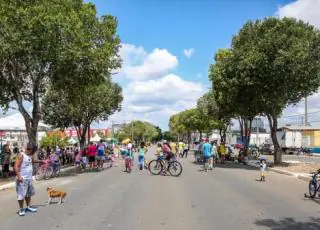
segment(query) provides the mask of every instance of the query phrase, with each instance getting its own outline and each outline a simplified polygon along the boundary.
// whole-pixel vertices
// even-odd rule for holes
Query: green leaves
[[[151,123],[138,120],[136,120],[127,124],[123,127],[115,134],[116,136],[120,141],[129,138],[130,140],[133,136],[134,141],[140,142],[143,141],[150,141],[158,137],[159,135],[158,129],[152,124]]]

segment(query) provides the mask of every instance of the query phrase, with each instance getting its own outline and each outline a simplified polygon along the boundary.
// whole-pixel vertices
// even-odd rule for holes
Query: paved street
[[[134,170],[131,175],[123,172],[123,167],[117,167],[98,173],[90,173],[79,175],[73,175],[44,182],[36,186],[38,193],[34,200],[34,204],[38,207],[38,213],[34,214],[28,213],[24,218],[16,215],[17,207],[14,190],[0,192],[0,215],[1,229],[15,230],[46,229],[77,229],[81,230],[92,229],[146,230],[153,229],[181,230],[243,229],[320,229],[320,202],[312,201],[304,198],[303,195],[307,188],[306,182],[282,175],[269,173],[266,183],[256,182],[259,172],[251,168],[230,164],[218,168],[214,171],[206,174],[200,170],[199,166],[193,164],[191,155],[189,160],[182,160],[184,170],[182,176],[178,178],[166,176],[152,176],[146,171],[141,172]],[[49,207],[44,204],[47,200],[45,189],[48,184],[68,191],[68,198],[65,204],[60,205],[54,204]]]

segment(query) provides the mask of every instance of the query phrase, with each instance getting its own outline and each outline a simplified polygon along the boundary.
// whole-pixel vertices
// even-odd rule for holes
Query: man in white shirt
[[[30,207],[31,200],[31,196],[35,195],[35,191],[32,178],[33,170],[33,163],[40,163],[44,161],[39,161],[34,159],[33,156],[37,149],[35,145],[28,143],[25,153],[21,152],[17,157],[14,168],[16,175],[16,186],[17,198],[19,205],[20,209],[18,213],[20,216],[24,216],[26,211],[29,212],[37,212],[37,209]],[[27,205],[26,209],[24,209],[24,199]]]

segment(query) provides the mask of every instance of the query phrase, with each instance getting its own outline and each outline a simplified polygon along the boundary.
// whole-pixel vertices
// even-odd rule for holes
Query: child
[[[144,169],[144,165],[145,155],[147,151],[147,149],[144,142],[141,142],[140,147],[138,151],[138,160],[139,162],[138,166],[139,164],[139,169],[142,170]]]
[[[163,158],[162,146],[161,143],[158,143],[157,149],[156,152],[156,156],[159,158]]]
[[[261,181],[265,181],[266,167],[267,167],[266,162],[266,160],[265,159],[261,159],[260,162],[260,167],[261,177]]]

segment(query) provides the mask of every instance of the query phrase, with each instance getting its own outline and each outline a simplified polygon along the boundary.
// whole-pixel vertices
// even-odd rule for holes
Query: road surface
[[[220,166],[212,172],[204,173],[199,166],[192,163],[192,156],[188,159],[181,160],[184,168],[182,176],[178,178],[166,176],[152,176],[146,171],[140,172],[135,169],[131,174],[123,173],[123,167],[116,167],[97,173],[89,173],[78,175],[72,175],[47,181],[37,185],[37,195],[34,199],[33,205],[38,206],[38,213],[33,214],[29,213],[24,217],[16,216],[17,207],[14,190],[0,192],[0,229],[7,230],[37,230],[51,230],[55,229],[78,230],[96,229],[135,230],[207,230],[220,229],[224,230],[241,229],[320,229],[320,201],[312,201],[302,197],[307,188],[306,182],[290,177],[273,173],[269,173],[266,184],[256,181],[260,173],[254,169],[232,164]],[[47,200],[45,188],[49,185],[65,189],[68,193],[68,200],[62,205],[54,204],[50,206],[44,205]]]

